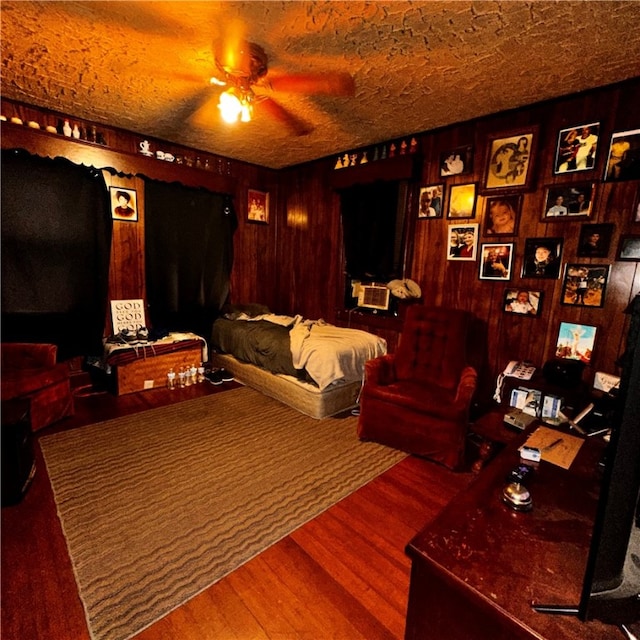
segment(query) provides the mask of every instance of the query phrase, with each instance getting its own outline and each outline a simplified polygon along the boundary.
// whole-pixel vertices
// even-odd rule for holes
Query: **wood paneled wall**
[[[439,173],[440,153],[470,143],[474,148],[474,174],[444,179],[447,193],[451,185],[475,182],[483,186],[488,136],[521,130],[536,125],[539,129],[537,153],[531,189],[525,193],[517,236],[494,239],[481,235],[478,242],[515,242],[515,258],[509,283],[478,279],[478,262],[447,261],[447,219],[417,219],[417,197],[412,200],[410,231],[413,239],[412,259],[405,274],[421,284],[424,303],[468,309],[479,319],[487,336],[485,377],[493,380],[510,359],[529,360],[540,366],[553,357],[560,321],[595,325],[598,329],[593,359],[584,376],[589,383],[597,370],[619,374],[615,362],[623,350],[628,322],[623,310],[640,290],[639,263],[615,261],[621,234],[640,233],[640,224],[633,222],[633,208],[640,196],[639,181],[603,182],[603,176],[612,132],[640,128],[637,106],[640,102],[640,80],[636,80],[417,135],[423,160],[422,177],[414,186],[414,195],[422,185],[442,182]],[[283,310],[335,320],[334,310],[342,307],[344,275],[338,197],[331,193],[330,178],[336,158],[282,171],[281,183],[286,203],[278,218],[285,227],[276,250],[279,269],[287,274],[291,289],[273,300],[282,303]],[[526,237],[564,237],[563,261],[612,265],[603,308],[575,307],[561,304],[562,276],[557,280],[521,279],[520,274]],[[601,122],[596,169],[554,176],[553,164],[559,130],[590,122]],[[593,212],[589,219],[543,222],[542,215],[547,185],[596,181],[597,186]],[[614,223],[615,229],[607,259],[577,258],[577,244],[582,223]],[[502,312],[505,287],[522,287],[544,291],[542,313],[536,318]],[[286,222],[291,200],[307,214],[306,228],[291,228]],[[483,229],[484,197],[479,196],[474,220]]]
[[[628,322],[623,310],[640,289],[639,262],[615,262],[620,235],[640,232],[640,224],[633,222],[632,211],[640,196],[639,181],[608,183],[602,181],[611,132],[639,128],[640,78],[627,82],[415,135],[423,162],[420,179],[413,181],[409,217],[412,248],[406,274],[422,286],[424,303],[468,309],[477,317],[486,337],[487,362],[483,375],[489,383],[510,359],[528,359],[540,365],[553,356],[560,321],[592,324],[599,328],[593,360],[585,376],[591,379],[596,370],[618,373],[615,362],[623,350]],[[230,296],[237,302],[263,302],[275,311],[336,322],[344,306],[344,263],[339,196],[331,185],[336,157],[277,171],[216,157],[153,139],[152,146],[176,154],[199,156],[217,168],[219,160],[235,181],[234,202],[239,218]],[[439,162],[441,152],[471,143],[474,149],[474,174],[445,179],[447,193],[451,185],[475,181],[483,185],[488,137],[537,125],[538,143],[531,190],[525,193],[517,236],[498,240],[515,243],[515,256],[510,283],[478,280],[478,262],[447,261],[447,219],[417,219],[417,193],[421,184],[440,183]],[[562,280],[533,280],[520,278],[525,238],[563,236],[564,242],[563,261],[611,264],[604,308],[574,307],[561,304]],[[107,183],[136,188],[141,206],[139,223],[115,223],[111,270],[111,298],[144,298],[144,184],[142,178],[107,175]],[[559,130],[588,122],[601,122],[597,164],[593,171],[553,176],[553,163]],[[541,217],[547,184],[596,181],[596,196],[591,219],[545,222]],[[577,259],[576,250],[582,223],[614,223],[615,229],[607,259]],[[505,286],[541,289],[545,293],[539,317],[525,317],[502,312]],[[270,192],[270,224],[249,223],[246,218],[248,188]],[[33,107],[2,101],[2,114],[55,124],[59,115]],[[142,135],[101,127],[110,147],[136,154]],[[475,220],[483,229],[484,197],[479,196]],[[180,168],[176,166],[176,180],[180,180]],[[481,235],[479,243],[492,240]]]

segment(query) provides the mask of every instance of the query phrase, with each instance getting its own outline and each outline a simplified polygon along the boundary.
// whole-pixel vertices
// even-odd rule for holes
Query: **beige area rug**
[[[375,444],[356,440],[356,417],[313,419],[249,388],[240,388],[41,438],[40,440],[91,635],[95,640],[122,640],[131,637],[401,460],[406,454]]]

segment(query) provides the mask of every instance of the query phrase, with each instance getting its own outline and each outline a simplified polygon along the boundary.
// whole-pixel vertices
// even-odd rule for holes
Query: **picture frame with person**
[[[248,189],[247,194],[247,221],[251,222],[267,224],[269,223],[269,193],[267,192],[254,189]]]
[[[458,261],[475,261],[477,252],[479,223],[471,223],[469,224],[456,224],[448,226],[448,243],[447,260]]]
[[[466,145],[440,153],[440,177],[444,178],[452,176],[470,174],[473,169],[473,145]]]
[[[559,131],[554,167],[554,171],[556,175],[581,171],[594,170],[597,157],[598,144],[600,135],[600,122],[592,122],[586,124],[576,125]]]
[[[577,252],[577,257],[592,257],[603,258],[608,256],[612,237],[615,225],[611,223],[603,223],[601,224],[583,224],[581,228]]]
[[[420,188],[418,203],[419,201],[418,219],[429,219],[442,218],[443,214],[445,188],[443,183],[437,184],[427,185]]]
[[[521,276],[523,278],[550,279],[558,279],[560,274],[561,260],[564,241],[563,237],[537,237],[535,238],[526,238],[525,244]]]
[[[511,274],[515,243],[485,243],[481,245],[479,272],[479,279],[484,280],[496,280],[503,281],[511,279]]]
[[[589,218],[592,213],[593,204],[595,197],[596,183],[574,183],[576,184],[554,185],[550,185],[546,186],[545,204],[542,216],[543,221],[549,221],[560,220],[570,218]]]
[[[137,195],[136,190],[115,186],[110,186],[109,191],[111,206],[112,219],[120,221],[134,222],[138,222]]]
[[[584,307],[603,307],[609,273],[610,265],[600,265],[576,263],[576,264],[566,264],[561,299],[561,304],[566,305]]]
[[[488,236],[509,236],[516,235],[521,212],[523,197],[521,194],[510,195],[506,194],[499,196],[492,196],[485,198],[484,217],[484,228],[483,235]]]
[[[640,179],[640,129],[612,133],[605,170],[604,180],[608,182],[611,181],[618,181]]]
[[[579,360],[587,364],[591,363],[597,331],[597,327],[592,325],[585,325],[576,323],[561,321],[559,327],[556,343],[556,350],[555,354],[557,358]]]
[[[533,317],[539,316],[541,312],[543,292],[540,290],[532,290],[525,288],[507,288],[504,293],[503,308],[504,312],[511,313]]]

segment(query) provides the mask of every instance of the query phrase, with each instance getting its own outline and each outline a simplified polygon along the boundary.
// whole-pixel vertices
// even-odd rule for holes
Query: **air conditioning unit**
[[[360,285],[358,296],[358,307],[384,311],[389,310],[390,296],[390,291],[386,285],[380,285],[371,284],[367,285]]]

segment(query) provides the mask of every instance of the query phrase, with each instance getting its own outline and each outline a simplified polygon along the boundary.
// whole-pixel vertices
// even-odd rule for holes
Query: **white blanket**
[[[324,322],[307,320],[296,324],[290,331],[290,341],[294,367],[298,369],[305,368],[321,390],[338,381],[350,382],[363,380],[364,362],[387,353],[387,345],[384,339],[367,332],[354,329],[337,327]]]

